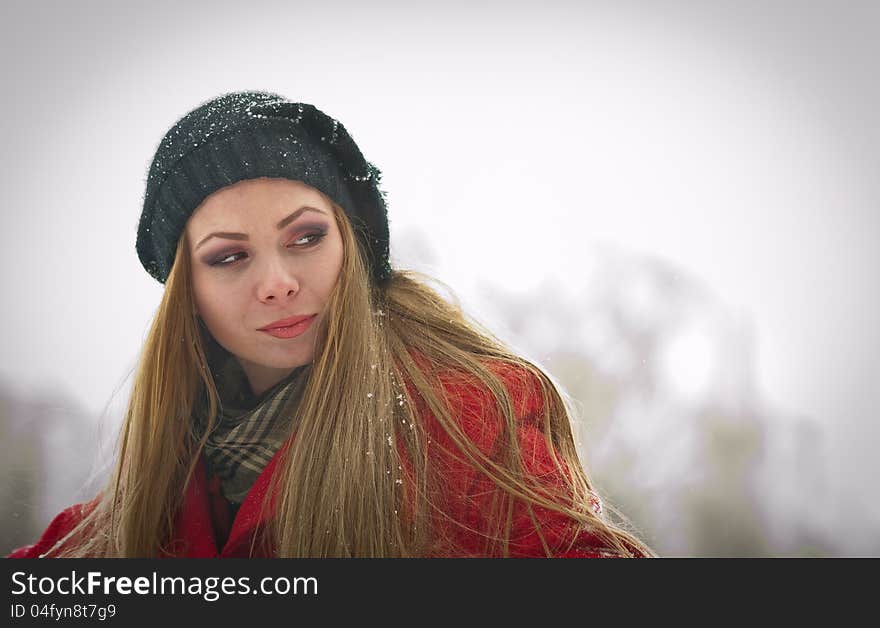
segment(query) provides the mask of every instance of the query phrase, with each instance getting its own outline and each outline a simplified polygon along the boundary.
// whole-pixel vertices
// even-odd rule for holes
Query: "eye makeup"
[[[318,245],[328,233],[327,224],[316,223],[302,225],[297,225],[286,240],[286,248],[303,250],[312,248]],[[240,246],[232,246],[213,253],[209,253],[202,257],[202,263],[212,267],[224,267],[234,265],[237,260],[223,262],[228,258],[234,258],[239,255],[246,255],[246,252],[242,251]],[[306,244],[295,244],[299,239],[310,238]]]
[[[312,233],[319,233],[323,235],[326,235],[328,228],[326,224],[320,223],[308,223],[310,224],[298,225],[293,229],[290,237],[294,239],[301,236],[301,234]]]

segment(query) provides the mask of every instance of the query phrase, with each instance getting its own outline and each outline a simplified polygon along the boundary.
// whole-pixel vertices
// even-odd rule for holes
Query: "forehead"
[[[331,214],[331,206],[318,190],[302,182],[288,179],[259,178],[240,181],[215,191],[202,202],[189,219],[187,226],[188,230],[206,228],[217,222],[245,222],[277,219],[281,213],[289,212],[306,204]]]

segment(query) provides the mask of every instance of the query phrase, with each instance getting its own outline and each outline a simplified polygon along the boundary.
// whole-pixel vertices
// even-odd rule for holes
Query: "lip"
[[[268,331],[274,329],[293,326],[317,315],[313,314],[311,315],[296,316],[278,320],[258,329],[260,331]]]
[[[311,324],[317,315],[302,317],[295,317],[274,323],[269,327],[259,330],[274,337],[282,339],[287,339],[294,338],[301,335],[310,328]],[[281,322],[292,321],[296,321],[292,325],[276,326]]]

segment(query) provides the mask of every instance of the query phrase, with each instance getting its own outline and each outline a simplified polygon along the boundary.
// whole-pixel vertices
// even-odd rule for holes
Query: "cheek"
[[[191,276],[191,282],[193,299],[197,312],[202,316],[208,307],[209,300],[207,296],[208,291],[204,281],[196,271],[194,270]]]
[[[193,296],[196,309],[199,314],[206,323],[215,325],[224,321],[224,313],[232,309],[233,305],[233,300],[229,294],[225,294],[209,281],[207,281],[203,278],[198,278],[193,281]]]
[[[325,300],[329,297],[338,280],[341,270],[343,262],[343,255],[341,242],[337,249],[333,251],[329,258],[322,268],[324,271],[321,276],[321,292]]]
[[[218,294],[203,293],[196,300],[196,308],[208,331],[218,342],[229,350],[234,346],[241,332],[240,325],[240,320],[235,314],[236,310],[233,301],[226,294],[222,299]]]

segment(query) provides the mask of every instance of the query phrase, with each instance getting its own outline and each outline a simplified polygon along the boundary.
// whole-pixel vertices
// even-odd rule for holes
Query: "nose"
[[[301,288],[295,272],[285,266],[281,260],[273,257],[261,271],[257,287],[257,296],[260,301],[270,303],[285,299],[295,295]]]

